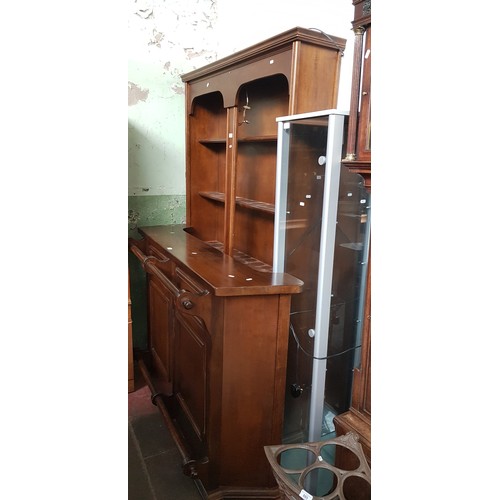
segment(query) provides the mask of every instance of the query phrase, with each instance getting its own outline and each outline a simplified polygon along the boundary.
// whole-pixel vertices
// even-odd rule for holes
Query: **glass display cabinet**
[[[351,403],[353,371],[360,363],[370,230],[370,194],[365,185],[363,177],[342,165],[348,113],[333,109],[278,118],[278,147],[276,184],[273,271],[291,274],[304,282],[303,292],[292,296],[291,304],[283,442],[288,443],[324,440],[335,436],[334,417],[348,410]]]

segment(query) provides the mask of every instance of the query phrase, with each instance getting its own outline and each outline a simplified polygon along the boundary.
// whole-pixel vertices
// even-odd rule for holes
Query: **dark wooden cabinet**
[[[300,292],[302,282],[288,275],[257,271],[228,256],[185,231],[183,226],[157,226],[139,229],[143,240],[132,241],[131,249],[138,256],[149,276],[150,324],[150,344],[151,358],[146,368],[156,395],[160,394],[174,424],[178,440],[183,442],[190,461],[189,474],[200,481],[211,498],[277,498],[275,484],[265,458],[263,445],[281,440],[286,370],[290,294]]]
[[[370,107],[371,47],[371,0],[353,0],[355,18],[352,23],[355,36],[355,48],[352,85],[352,94],[348,136],[348,151],[343,163],[353,172],[359,173],[364,177],[366,187],[371,190],[371,143],[370,136],[371,128]],[[338,436],[354,430],[358,435],[369,464],[371,464],[371,251],[368,260],[368,269],[364,316],[363,320],[362,353],[360,366],[354,369],[351,404],[349,411],[335,417],[335,425]],[[345,465],[347,469],[350,465],[344,462],[345,458],[340,453],[337,458],[339,467]],[[353,491],[353,498],[366,498],[361,493]]]
[[[187,225],[140,227],[141,240],[131,240],[130,247],[147,272],[149,295],[149,348],[140,365],[153,392],[153,399],[164,415],[182,454],[186,473],[195,479],[210,499],[256,498],[279,498],[279,492],[264,452],[264,446],[281,442],[283,424],[291,294],[301,293],[302,281],[286,274],[272,273],[277,149],[277,116],[328,109],[336,107],[341,57],[346,40],[303,28],[295,28],[182,76],[186,86],[186,161]]]

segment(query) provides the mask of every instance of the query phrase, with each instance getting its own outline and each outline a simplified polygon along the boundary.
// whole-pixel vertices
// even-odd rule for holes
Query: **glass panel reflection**
[[[286,228],[277,248],[282,248],[283,270],[305,282],[302,293],[293,295],[291,309],[283,443],[306,442],[308,435],[316,313],[319,292],[318,283],[319,262],[322,226],[326,218],[323,213],[325,201],[325,176],[328,163],[327,154],[341,155],[341,151],[329,151],[328,115],[291,120],[281,132],[287,136],[282,142],[281,161],[283,183],[281,187],[286,195],[286,206],[278,215],[280,227]],[[336,225],[329,323],[323,417],[321,436],[325,438],[335,437],[334,416],[348,410],[350,405],[353,369],[359,365],[365,288],[370,219],[370,198],[362,177],[341,166],[339,178],[334,180],[339,189],[337,204],[337,220],[332,222]]]

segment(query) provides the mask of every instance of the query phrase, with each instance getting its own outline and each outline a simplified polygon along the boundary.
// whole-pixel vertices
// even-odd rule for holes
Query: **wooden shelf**
[[[277,142],[277,135],[265,135],[261,136],[257,136],[239,137],[238,139],[238,143],[253,142]]]
[[[226,140],[222,138],[218,139],[214,138],[215,139],[205,139],[199,140],[199,143],[206,146],[223,145],[224,145],[226,144]]]
[[[223,203],[225,202],[225,194],[221,192],[215,192],[212,191],[208,192],[199,192],[199,195],[204,198],[215,201]]]
[[[252,210],[260,212],[274,215],[276,205],[264,202],[241,197],[237,196],[235,201],[236,205]],[[204,198],[212,200],[217,202],[224,203],[225,201],[225,194],[220,192],[199,192],[199,195]]]
[[[249,199],[240,197],[236,197],[236,205],[253,210],[269,214],[274,214],[275,210],[275,205],[268,203]]]

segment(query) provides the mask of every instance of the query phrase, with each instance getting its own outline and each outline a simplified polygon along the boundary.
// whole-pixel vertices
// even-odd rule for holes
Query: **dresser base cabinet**
[[[264,446],[280,442],[283,422],[290,302],[291,294],[301,292],[302,282],[288,275],[256,270],[189,234],[183,226],[157,226],[139,229],[143,240],[131,240],[131,249],[139,258],[147,272],[151,315],[156,318],[148,324],[150,349],[144,364],[156,393],[153,398],[161,397],[189,463],[186,472],[201,483],[209,498],[279,498],[277,487],[264,452]]]

